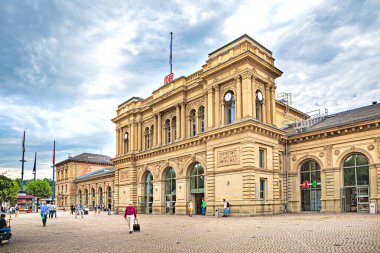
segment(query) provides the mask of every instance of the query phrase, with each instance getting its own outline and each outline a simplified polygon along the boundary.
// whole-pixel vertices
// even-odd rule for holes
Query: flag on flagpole
[[[35,152],[35,157],[33,169],[33,174],[37,173],[36,172],[36,160],[37,152]]]
[[[23,134],[22,147],[22,151],[25,152],[25,130]]]
[[[52,162],[54,166],[55,164],[55,142],[54,140],[53,154],[53,159]]]

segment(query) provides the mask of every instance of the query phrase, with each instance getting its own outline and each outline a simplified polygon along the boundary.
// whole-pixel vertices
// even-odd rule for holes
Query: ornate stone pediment
[[[200,97],[196,99],[189,102],[186,106],[187,114],[189,114],[191,110],[195,109],[195,111],[196,109],[197,111],[200,106],[205,106],[205,97],[204,96]]]

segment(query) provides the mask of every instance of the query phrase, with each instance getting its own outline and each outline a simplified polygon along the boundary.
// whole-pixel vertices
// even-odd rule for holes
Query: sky
[[[202,1],[119,1],[114,0],[70,1],[45,1],[1,0],[0,5],[0,171],[13,178],[21,176],[21,144],[23,131],[26,130],[25,178],[31,178],[35,151],[37,154],[37,178],[52,178],[52,142],[56,140],[56,162],[67,158],[68,154],[77,155],[83,152],[100,153],[115,157],[115,126],[110,120],[116,116],[117,106],[133,96],[146,97],[163,84],[163,77],[169,73],[169,52],[170,32],[173,32],[173,71],[176,76],[186,76],[200,69],[207,59],[207,54],[246,33],[273,52],[275,65],[285,73],[276,80],[277,92],[292,92],[292,106],[305,112],[328,109],[332,113],[369,105],[375,100],[380,101],[380,1],[330,0]]]

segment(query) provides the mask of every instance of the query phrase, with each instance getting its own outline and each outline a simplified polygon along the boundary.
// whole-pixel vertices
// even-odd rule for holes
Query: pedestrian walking
[[[111,215],[111,204],[109,201],[108,206],[108,215]]]
[[[49,209],[47,205],[46,206],[46,202],[42,202],[44,203],[42,204],[40,214],[42,219],[43,225],[43,227],[46,227],[46,223],[49,212]]]
[[[19,209],[20,209],[17,203],[14,208],[15,212],[15,218],[17,218],[19,214]]]
[[[230,211],[229,209],[230,205],[228,201],[225,199],[223,199],[224,210],[224,214],[223,217],[228,217]]]
[[[52,204],[50,203],[48,204],[47,205],[49,212],[49,218],[53,218],[53,213]]]
[[[52,219],[54,215],[54,218],[57,218],[57,214],[56,205],[54,203],[53,201],[52,208]]]
[[[99,205],[97,205],[97,210],[99,216],[100,212],[101,206]]]
[[[202,215],[205,216],[207,203],[206,202],[204,198],[202,198],[202,205],[201,203],[202,211]]]
[[[73,215],[75,210],[74,206],[75,205],[71,204],[71,209],[70,207],[71,213],[71,215]]]
[[[78,203],[78,205],[76,207],[75,220],[79,214],[80,216],[81,214],[82,220],[83,218],[83,208],[81,204],[82,203]]]
[[[134,206],[132,201],[129,201],[128,205],[125,210],[124,217],[127,220],[129,228],[129,233],[132,234],[133,230],[133,226],[135,218],[137,218],[136,210]]]
[[[193,203],[191,199],[188,205],[188,208],[189,216],[192,217],[193,207]]]

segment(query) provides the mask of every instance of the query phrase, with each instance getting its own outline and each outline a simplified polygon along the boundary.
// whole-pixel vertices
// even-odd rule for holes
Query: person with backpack
[[[224,210],[224,214],[223,217],[228,217],[230,204],[229,203],[229,202],[225,200],[227,199],[223,199]]]

